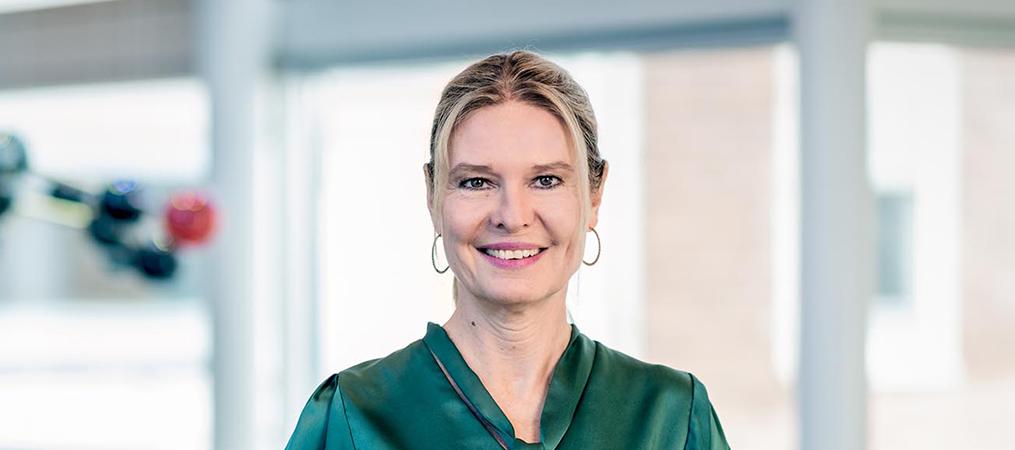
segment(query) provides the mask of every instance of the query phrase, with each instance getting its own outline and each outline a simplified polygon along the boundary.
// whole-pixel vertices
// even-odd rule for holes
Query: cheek
[[[486,216],[486,208],[484,199],[464,198],[457,196],[448,196],[444,202],[442,212],[442,229],[449,248],[453,249],[460,245],[469,245],[476,238],[476,234],[481,228]]]
[[[555,198],[548,198],[540,204],[540,215],[552,238],[561,246],[574,247],[580,220],[580,206],[577,199],[571,193],[563,193]]]

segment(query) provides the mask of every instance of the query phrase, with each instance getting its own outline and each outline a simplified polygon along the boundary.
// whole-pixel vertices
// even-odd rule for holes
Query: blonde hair
[[[439,219],[442,208],[443,194],[449,170],[450,139],[457,126],[471,113],[481,108],[511,101],[519,101],[545,110],[557,117],[567,132],[577,170],[582,201],[581,222],[586,223],[590,208],[591,194],[600,188],[605,162],[600,154],[597,141],[597,123],[587,93],[564,69],[531,51],[518,50],[511,52],[491,55],[471,65],[450,80],[442,92],[433,121],[430,143],[430,159],[426,166],[428,181],[436,215]]]

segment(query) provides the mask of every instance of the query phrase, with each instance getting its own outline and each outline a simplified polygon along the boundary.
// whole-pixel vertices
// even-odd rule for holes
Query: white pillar
[[[214,447],[218,450],[245,450],[258,448],[256,334],[257,310],[254,293],[255,152],[258,130],[257,93],[259,83],[269,64],[269,0],[200,0],[197,17],[201,39],[197,40],[200,70],[208,85],[211,108],[211,140],[213,156],[212,189],[220,208],[222,220],[213,245],[214,263],[208,276],[213,332]]]
[[[296,81],[283,84],[285,99],[277,102],[285,113],[276,115],[275,123],[285,124],[283,154],[279,156],[280,185],[285,190],[278,196],[282,206],[276,208],[276,216],[282,213],[281,222],[279,273],[283,275],[281,292],[282,297],[281,352],[283,388],[282,428],[286,439],[293,429],[309,395],[325,377],[319,367],[319,318],[318,215],[321,157],[318,127],[318,115],[310,96],[318,93],[304,82]]]
[[[866,48],[872,17],[866,0],[799,0],[794,23],[795,39],[799,49],[801,98],[801,298],[799,402],[802,450],[863,450],[866,446],[866,392],[864,348],[867,306],[872,294],[873,265],[872,196],[867,180],[866,164],[865,71]]]

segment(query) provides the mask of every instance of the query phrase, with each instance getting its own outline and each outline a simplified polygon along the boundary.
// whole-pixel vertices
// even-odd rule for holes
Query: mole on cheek
[[[471,325],[474,326],[476,326],[476,323],[473,321],[471,321]]]

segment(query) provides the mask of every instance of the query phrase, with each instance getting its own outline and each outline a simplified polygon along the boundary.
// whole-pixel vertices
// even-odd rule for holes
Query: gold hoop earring
[[[592,231],[596,238],[597,242],[597,250],[595,258],[592,262],[586,262],[583,257],[582,262],[588,266],[592,266],[597,263],[600,257],[601,253],[601,241],[600,237],[598,233],[593,227],[588,230]]]
[[[433,267],[437,273],[442,274],[448,271],[451,265],[449,265],[442,270],[437,267],[436,259],[437,255],[436,244],[438,239],[442,237],[443,234],[437,233],[433,241],[431,254],[431,258]]]

